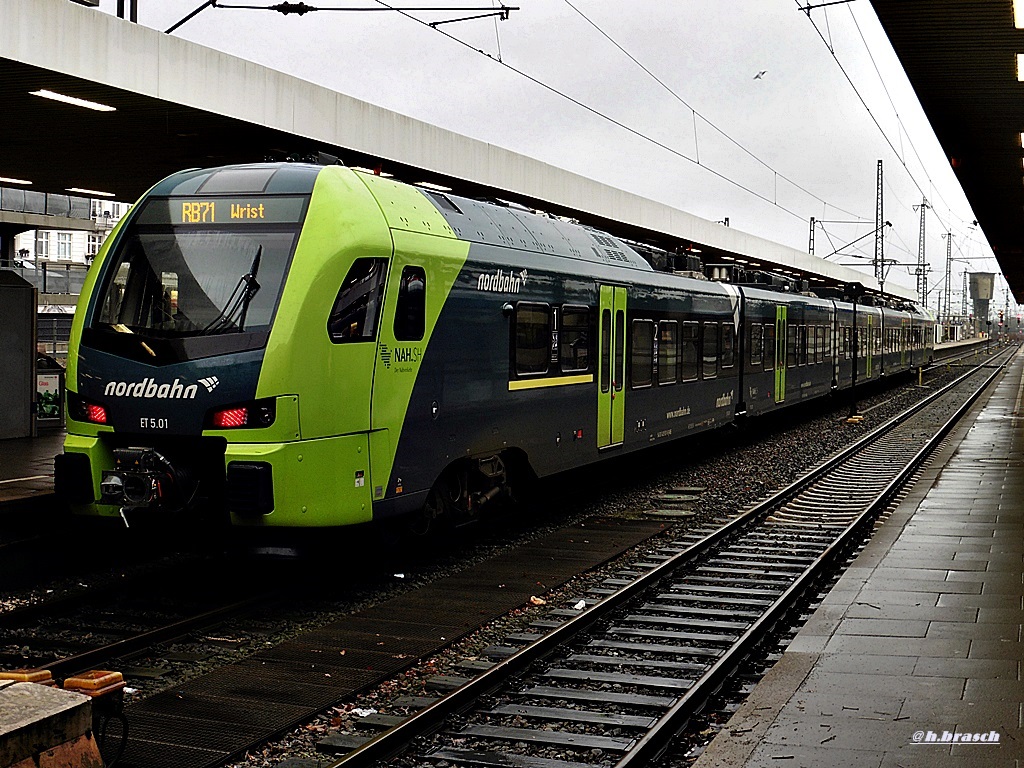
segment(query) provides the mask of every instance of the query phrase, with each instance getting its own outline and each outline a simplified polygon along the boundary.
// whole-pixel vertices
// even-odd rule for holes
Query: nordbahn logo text
[[[491,273],[483,273],[478,276],[477,291],[509,293],[519,293],[521,286],[527,279],[527,269],[519,272],[506,272],[500,268]]]
[[[198,384],[184,384],[177,378],[171,383],[158,383],[153,379],[148,377],[138,382],[122,382],[112,381],[107,383],[104,390],[104,395],[108,396],[156,399],[195,399],[198,388]],[[215,376],[210,380],[203,380],[203,384],[210,392],[218,385]]]

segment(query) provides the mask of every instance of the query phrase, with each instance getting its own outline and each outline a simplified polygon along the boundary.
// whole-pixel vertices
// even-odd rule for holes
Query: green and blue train
[[[56,490],[78,514],[150,519],[199,506],[241,527],[334,527],[411,515],[417,519],[469,515],[518,484],[729,424],[742,414],[761,414],[849,387],[855,374],[861,382],[924,364],[932,357],[934,319],[914,307],[853,306],[842,300],[712,281],[654,269],[644,248],[588,227],[510,206],[439,193],[347,167],[282,163],[183,171],[156,184],[117,226],[90,269],[72,330],[67,373],[67,438],[56,463]]]

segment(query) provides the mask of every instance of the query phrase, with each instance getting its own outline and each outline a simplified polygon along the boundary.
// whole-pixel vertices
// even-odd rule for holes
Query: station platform
[[[25,503],[44,503],[53,497],[53,457],[62,451],[64,436],[63,429],[44,432],[37,437],[0,440],[0,512]]]
[[[751,768],[941,768],[945,766],[1024,768],[1024,684],[1022,680],[1024,601],[1024,356],[1021,352],[944,443],[908,496],[884,522],[778,661],[700,757],[694,768],[746,767]]]

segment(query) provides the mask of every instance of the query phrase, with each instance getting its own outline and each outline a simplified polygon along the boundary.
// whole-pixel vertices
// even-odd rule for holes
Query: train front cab
[[[125,449],[145,448],[151,486],[167,488],[172,472],[185,489],[174,502],[207,496],[218,515],[227,507],[236,526],[337,527],[371,520],[373,499],[383,496],[422,348],[427,345],[442,303],[467,251],[423,194],[408,186],[363,179],[349,169],[302,166],[255,166],[180,174],[158,185],[102,252],[82,294],[83,310],[76,315],[69,366],[68,433],[56,482],[80,514],[117,516],[122,505],[153,518],[171,510],[160,499],[116,498],[103,484],[113,471],[134,482],[138,473],[117,463],[134,459]],[[122,254],[137,253],[139,284],[164,282],[164,297],[192,320],[153,322],[158,301],[125,302],[108,287],[134,274]],[[241,286],[260,284],[247,310],[216,312],[241,274]],[[237,250],[229,259],[184,258],[177,246],[191,238],[208,251],[213,244]],[[203,268],[229,261],[231,277],[220,280],[221,301],[213,302]],[[282,227],[290,245],[274,250],[269,239]],[[280,203],[284,224],[258,220]],[[252,220],[219,219],[229,209],[251,214]],[[188,221],[192,207],[207,212],[207,220]],[[275,184],[287,187],[278,198],[268,197]],[[371,420],[371,395],[379,404]],[[159,214],[150,224],[147,210]]]

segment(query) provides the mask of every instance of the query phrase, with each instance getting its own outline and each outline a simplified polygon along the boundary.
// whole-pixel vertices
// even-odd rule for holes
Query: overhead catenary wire
[[[479,49],[443,29],[436,27],[404,10],[393,6],[383,0],[373,0],[380,5],[394,11],[419,24],[432,29],[468,49],[489,59],[544,89],[635,136],[681,159],[694,164],[723,181],[777,208],[802,221],[807,221],[805,217],[786,206],[730,177],[693,157],[642,132],[568,94],[521,69],[510,64],[506,61],[501,61],[485,51]],[[829,206],[839,208],[825,201]]]
[[[809,13],[810,9],[800,5],[800,0],[796,0],[798,9],[807,14],[809,20],[836,63],[845,78],[871,119],[916,188],[919,194],[925,195],[923,188],[906,161],[903,151],[898,150],[839,58],[834,47],[822,32]],[[900,143],[905,134],[912,150],[925,175],[930,191],[929,197],[938,198],[951,216],[960,220],[961,224],[966,223],[961,217],[957,216],[950,205],[938,191],[918,151],[897,110],[869,46],[851,6],[849,10],[854,24],[894,112],[900,132]],[[952,230],[951,225],[945,222],[934,207],[931,211],[946,231]]]
[[[938,190],[897,108],[872,51],[851,6],[849,10],[852,20],[895,116],[901,149],[897,149],[839,58],[833,45],[825,37],[810,15],[810,8],[805,8],[797,1],[798,10],[806,12],[809,20],[876,127],[919,193],[924,196],[922,186],[907,162],[903,148],[903,136],[906,135],[907,142],[923,173],[929,188],[928,198],[940,202],[949,218],[944,217],[937,208],[931,206],[931,212],[945,232],[952,232],[960,238],[970,238],[973,242],[977,242],[972,236],[975,231],[954,209]],[[886,184],[901,207],[908,207],[886,177]],[[992,256],[982,256],[973,258],[991,260]],[[944,275],[944,266],[937,269]],[[954,226],[954,220],[960,225]]]
[[[295,14],[301,16],[313,12],[377,12],[388,11],[397,12],[405,9],[376,7],[313,6],[302,2],[290,2],[286,0],[274,5],[258,5],[239,3],[226,3],[221,0],[205,0],[199,6],[165,31],[169,35],[208,7],[232,10],[253,10],[272,11],[287,15]],[[433,22],[429,22],[430,26],[493,17],[507,20],[511,11],[517,11],[521,8],[502,5],[495,7],[493,0],[491,7],[444,6],[426,7],[414,7],[410,9],[420,12],[450,12],[483,11],[478,15]]]
[[[467,10],[467,7],[439,6],[411,8],[378,0],[372,0],[378,6],[374,8],[307,7],[304,3],[282,3],[277,6],[261,6],[219,2],[207,4],[227,8],[260,8],[264,10],[281,10],[281,6],[290,6],[293,13],[310,10],[335,10],[339,11],[370,10],[396,12],[423,26],[430,27],[470,50],[487,57],[514,73],[627,132],[677,157],[707,170],[710,174],[760,200],[802,221],[807,218],[779,200],[778,177],[803,194],[821,203],[823,209],[832,208],[856,217],[858,214],[847,211],[817,195],[778,171],[699,112],[666,83],[596,24],[573,2],[565,0],[568,6],[681,104],[692,112],[694,127],[694,151],[692,155],[627,124],[522,70],[503,61],[500,36],[498,30],[498,17],[494,16],[496,56],[481,50],[445,30],[438,28],[436,23],[417,18],[412,12]],[[724,172],[701,162],[697,117],[706,125],[760,165],[773,173],[773,190],[763,193]],[[491,0],[491,10],[508,8],[497,0]],[[865,223],[869,221],[866,217],[859,220]]]
[[[759,157],[713,122],[707,117],[699,112],[676,91],[626,49],[601,27],[569,0],[562,0],[566,4],[595,30],[681,104],[693,114],[694,122],[695,146],[697,141],[696,117],[698,118],[740,150],[776,176],[776,185],[779,178],[815,200],[853,217],[858,215],[825,200],[787,176]],[[695,148],[699,163],[699,148]]]

